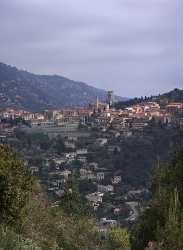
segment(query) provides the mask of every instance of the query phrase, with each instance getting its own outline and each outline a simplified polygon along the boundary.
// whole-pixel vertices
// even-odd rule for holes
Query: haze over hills
[[[100,100],[106,100],[106,91],[104,90],[93,87],[81,82],[74,81],[61,76],[55,75],[38,75],[30,73],[26,71],[19,70],[15,67],[10,66],[0,62],[0,107],[12,107],[23,108],[28,110],[37,111],[50,108],[59,108],[65,106],[83,106],[95,101],[97,95]],[[128,98],[126,98],[116,97],[116,100],[124,100]]]

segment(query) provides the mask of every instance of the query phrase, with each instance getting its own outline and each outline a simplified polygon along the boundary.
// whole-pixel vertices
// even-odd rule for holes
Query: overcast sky
[[[48,74],[59,74],[75,80],[83,81],[97,87],[114,90],[116,94],[129,97],[162,93],[173,88],[183,88],[183,0],[0,0],[0,61],[4,62],[35,73]]]

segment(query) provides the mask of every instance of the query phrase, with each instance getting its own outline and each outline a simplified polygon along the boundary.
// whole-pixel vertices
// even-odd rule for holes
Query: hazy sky
[[[14,65],[22,69],[25,69],[35,73],[54,74],[59,74],[75,80],[80,80],[101,88],[113,89],[117,95],[127,96],[148,95],[166,91],[176,87],[183,88],[183,0],[0,0],[0,61],[6,63]]]

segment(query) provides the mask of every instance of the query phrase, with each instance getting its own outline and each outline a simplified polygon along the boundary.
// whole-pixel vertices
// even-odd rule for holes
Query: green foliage
[[[46,208],[42,202],[38,199],[32,198],[29,202],[26,207],[27,215],[22,226],[21,231],[22,235],[26,238],[30,238],[35,242],[36,242],[38,246],[40,246],[42,250],[49,250],[56,249],[57,245],[56,243],[57,223],[57,217],[52,214],[49,209]]]
[[[60,248],[60,249],[71,250],[83,250],[88,249],[94,250],[92,249],[97,249],[99,243],[97,239],[97,232],[94,221],[85,216],[79,216],[81,217],[76,220],[71,217],[68,217],[64,216],[60,217],[58,234],[57,237],[57,241]]]
[[[78,185],[73,178],[66,188],[62,208],[48,208],[47,203],[45,199],[40,186],[37,182],[35,178],[31,177],[24,167],[22,162],[18,159],[14,151],[12,151],[10,147],[4,145],[0,145],[0,225],[0,249],[5,250],[59,250],[63,249],[74,250],[99,249],[99,243],[97,237],[97,231],[94,220],[86,215],[85,211],[81,202],[79,192]]]
[[[24,224],[22,228],[22,233],[25,238],[29,237],[43,250],[57,250],[62,249],[67,250],[93,249],[97,249],[99,243],[97,237],[97,232],[95,224],[95,221],[87,216],[81,215],[77,217],[69,215],[65,213],[59,208],[49,209],[45,208],[38,200],[35,199],[31,200],[27,209],[28,213]]]
[[[9,146],[4,145],[0,145],[0,216],[0,222],[8,224],[19,224],[22,220],[25,215],[24,207],[29,197],[30,192],[32,183],[30,174],[25,168],[21,160],[18,159],[14,151],[11,150]]]
[[[183,90],[182,90],[175,88],[175,89],[169,92],[162,95],[162,98],[167,98],[171,103],[171,101],[174,102],[182,102],[183,100]]]
[[[139,222],[133,229],[130,236],[131,238],[132,250],[144,250],[147,245],[149,241],[156,241],[157,229],[160,223],[162,224],[164,221],[164,216],[162,216],[162,211],[155,208],[157,207],[151,206],[144,211],[140,218],[140,220]]]
[[[17,139],[19,139],[24,146],[29,148],[33,145],[39,146],[42,150],[48,150],[50,147],[50,141],[48,135],[45,134],[40,132],[32,133],[27,133],[21,130],[17,129],[16,131],[16,135]]]
[[[145,249],[149,241],[155,242],[156,246],[158,250],[168,250],[172,249],[175,250],[179,250],[183,249],[183,197],[182,193],[183,189],[183,149],[183,145],[177,145],[173,150],[171,154],[171,158],[169,162],[165,164],[159,164],[154,173],[152,181],[152,193],[153,197],[151,202],[149,206],[143,213],[138,224],[132,232],[131,237],[132,249],[136,250],[140,250]]]
[[[59,135],[56,139],[54,147],[57,153],[59,154],[64,152],[65,148],[65,146],[63,140]]]
[[[15,233],[15,232],[4,226],[0,226],[0,250],[41,250],[41,248],[40,248],[30,240],[28,239],[24,239],[19,235]]]
[[[99,163],[99,168],[106,168],[115,172],[121,171],[123,176],[123,181],[128,184],[132,184],[132,185],[137,187],[147,185],[150,179],[150,173],[153,167],[156,163],[158,159],[165,162],[169,157],[169,150],[171,145],[182,140],[183,138],[183,132],[177,130],[173,128],[165,128],[158,124],[151,124],[146,127],[143,133],[134,133],[131,137],[125,138],[113,138],[109,143],[112,145],[118,146],[120,148],[120,152],[117,154],[108,151],[108,147],[97,147],[93,144],[89,149],[90,154],[87,155],[90,162],[95,161]]]
[[[158,237],[157,244],[161,250],[179,250],[183,249],[183,224],[182,209],[180,204],[177,190],[173,190],[175,191],[170,195],[170,199],[168,215],[165,225],[163,229],[160,229]]]
[[[79,190],[79,186],[75,178],[74,177],[71,179],[66,184],[64,190],[64,196],[61,205],[61,207],[65,213],[71,216],[81,216],[79,215],[83,214],[83,207],[80,196]]]
[[[130,250],[130,246],[129,237],[128,233],[126,229],[123,229],[119,227],[111,227],[108,232],[107,249],[114,250]]]
[[[135,97],[135,98],[124,101],[117,102],[115,105],[116,108],[119,109],[123,109],[130,106],[134,105],[139,104],[145,100],[143,97],[139,98]]]

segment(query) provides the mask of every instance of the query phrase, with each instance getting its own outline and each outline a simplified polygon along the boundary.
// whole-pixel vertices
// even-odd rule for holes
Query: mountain
[[[162,106],[167,104],[171,102],[183,102],[183,90],[181,90],[177,88],[173,89],[173,90],[163,94],[160,94],[156,96],[144,97],[137,98],[137,97],[132,99],[124,100],[117,102],[115,106],[119,109],[128,107],[129,106],[133,105],[138,104],[144,101],[154,101],[158,102]]]
[[[26,71],[19,70],[15,67],[10,66],[0,62],[0,107],[13,107],[22,108],[33,111],[39,111],[44,109],[53,108],[59,108],[65,106],[81,106],[88,105],[88,103],[94,102],[97,95],[102,101],[106,100],[106,96],[107,92],[103,90],[90,86],[84,83],[71,80],[61,76],[55,75],[38,75],[30,73]],[[116,97],[117,100],[124,100],[120,97]]]
[[[183,90],[181,90],[177,88],[175,88],[175,89],[169,92],[158,96],[157,99],[161,100],[166,99],[168,100],[166,101],[173,102],[183,102]]]

